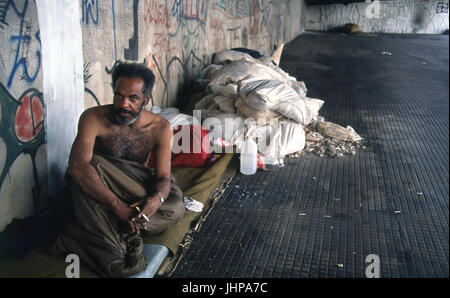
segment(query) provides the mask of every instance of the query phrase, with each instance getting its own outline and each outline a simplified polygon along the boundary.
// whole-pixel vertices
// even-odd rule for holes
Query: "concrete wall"
[[[0,231],[15,217],[23,218],[44,206],[47,194],[47,159],[44,122],[45,110],[45,101],[43,97],[43,84],[41,50],[41,42],[37,11],[35,2],[26,0],[19,1],[1,0],[0,5],[0,166]]]
[[[402,1],[383,1],[368,3],[338,4],[332,5],[310,6],[307,10],[307,15],[306,30],[312,30],[325,31],[349,23],[354,23],[359,25],[364,32],[383,33],[423,33],[440,34],[444,31],[449,29],[448,1],[438,0],[406,0]]]
[[[45,209],[50,202],[49,197],[60,189],[70,147],[76,132],[77,120],[82,110],[91,106],[112,103],[112,91],[110,83],[110,70],[117,59],[144,62],[156,73],[156,84],[153,95],[155,104],[162,106],[174,106],[179,92],[198,76],[201,69],[208,64],[214,52],[234,47],[246,47],[256,49],[266,54],[271,54],[275,45],[288,42],[304,31],[305,7],[302,0],[83,0],[76,1],[69,0],[0,0],[0,223],[0,232],[14,218],[22,218]],[[178,98],[183,99],[182,93]]]
[[[183,91],[204,66],[209,64],[213,53],[225,49],[236,47],[245,47],[259,50],[268,54],[272,53],[274,45],[289,41],[304,31],[304,5],[303,0],[176,0],[80,0],[82,8],[82,21],[85,75],[85,107],[112,102],[112,91],[109,71],[117,59],[145,62],[156,74],[156,83],[153,94],[154,104],[165,107],[176,105],[177,94]],[[183,100],[182,94],[178,99]]]
[[[53,199],[57,199],[64,185],[64,173],[66,172],[70,150],[77,133],[78,119],[84,108],[83,100],[84,96],[83,63],[82,42],[80,20],[80,8],[77,1],[69,0],[36,0],[38,11],[39,24],[42,47],[41,55],[42,59],[43,87],[43,94],[46,105],[44,122],[45,126],[47,146],[47,156],[48,196]]]

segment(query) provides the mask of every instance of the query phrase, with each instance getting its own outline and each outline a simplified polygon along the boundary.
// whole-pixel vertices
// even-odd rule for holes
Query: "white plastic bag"
[[[242,118],[238,115],[234,113],[223,113],[216,115],[207,119],[203,122],[204,127],[210,131],[211,135],[210,139],[212,144],[214,144],[217,138],[220,138],[227,142],[233,144],[233,137],[237,131],[243,129],[244,123]]]
[[[324,103],[324,101],[319,99],[306,97],[304,99],[307,109],[309,110],[311,119],[310,120],[308,123],[309,123],[312,121],[316,120],[319,115],[319,111],[323,105]]]
[[[205,96],[194,105],[194,108],[195,110],[208,109],[214,104],[215,104],[214,97],[216,97],[212,94],[209,94]]]
[[[247,104],[245,102],[242,98],[237,98],[235,102],[236,110],[237,113],[245,119],[248,118],[252,118],[259,123],[266,123],[270,121],[270,119],[277,118],[281,115],[280,114],[276,112],[267,109],[265,110],[256,110],[251,107]]]
[[[242,60],[247,61],[254,63],[256,62],[256,59],[255,59],[249,55],[249,54],[238,51],[230,50],[225,50],[214,54],[213,63],[216,64],[225,64],[234,61]]]
[[[222,110],[224,112],[231,113],[235,113],[236,111],[235,102],[236,98],[235,97],[223,96],[216,96],[215,95],[214,100],[218,105],[221,111]]]
[[[264,80],[278,80],[290,84],[290,80],[286,79],[275,71],[270,68],[258,63],[254,63],[246,61],[234,61],[226,65],[222,68],[216,71],[211,75],[209,84],[208,85],[210,89],[213,86],[225,86],[229,84],[235,84],[240,81],[245,79]]]
[[[170,122],[171,126],[172,129],[176,129],[181,125],[192,125],[193,123],[193,118],[192,116],[180,113],[178,109],[176,108],[171,108],[161,109],[155,106],[156,107],[152,107],[152,111],[159,112],[158,115],[164,118]]]
[[[200,77],[204,79],[209,79],[215,72],[223,67],[223,65],[212,64],[206,67],[201,71],[201,75]]]
[[[290,120],[281,121],[276,125],[259,126],[252,131],[252,136],[258,140],[258,151],[263,154],[273,156],[277,158],[282,158],[287,155],[303,150],[306,144],[305,133],[302,125]]]
[[[307,125],[311,119],[311,117],[303,99],[287,84],[279,81],[271,80],[257,80],[249,81],[245,80],[240,82],[240,95],[251,108],[258,110],[271,110],[297,122],[303,125]]]

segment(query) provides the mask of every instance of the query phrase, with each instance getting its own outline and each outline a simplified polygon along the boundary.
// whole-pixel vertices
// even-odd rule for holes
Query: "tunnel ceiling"
[[[306,4],[309,5],[317,5],[334,4],[346,4],[358,2],[366,2],[364,1],[346,0],[339,0],[341,1],[333,0],[305,0]]]

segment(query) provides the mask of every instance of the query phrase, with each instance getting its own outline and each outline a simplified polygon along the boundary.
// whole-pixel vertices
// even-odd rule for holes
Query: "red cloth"
[[[180,153],[172,153],[171,162],[171,166],[175,168],[181,168],[202,167],[205,165],[205,161],[209,158],[210,154],[210,147],[209,130],[204,129],[200,126],[190,125],[183,125],[185,126],[180,126],[175,130],[173,132],[174,140],[178,140],[178,144],[179,148],[183,148],[183,141],[188,141],[190,144],[189,152],[185,152],[181,151]],[[151,152],[148,161],[148,165],[150,168],[154,168],[154,162],[152,153]],[[190,138],[186,139],[187,135],[181,138],[182,130],[185,129],[189,129],[189,137]],[[174,143],[173,146],[177,146]],[[180,133],[180,135],[176,134]],[[194,153],[194,149],[196,150]]]

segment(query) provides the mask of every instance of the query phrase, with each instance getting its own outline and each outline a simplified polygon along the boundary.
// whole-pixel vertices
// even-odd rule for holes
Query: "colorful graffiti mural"
[[[35,211],[40,209],[39,195],[41,184],[40,182],[42,177],[39,177],[35,160],[37,152],[41,145],[45,144],[44,120],[45,112],[42,92],[34,88],[31,88],[25,91],[17,100],[12,96],[4,85],[0,83],[1,114],[0,123],[0,138],[4,147],[2,151],[4,150],[3,155],[2,167],[0,169],[0,189],[2,186],[3,182],[8,174],[11,167],[18,157],[22,154],[26,154],[30,156],[33,164],[31,169],[23,169],[32,171],[34,180],[28,182],[33,184],[33,194]]]
[[[41,43],[36,8],[34,2],[26,0],[20,1],[0,0],[0,28],[3,39],[0,56],[4,72],[0,78],[0,203],[2,210],[0,225],[0,231],[13,216],[24,216],[41,209],[42,205],[42,183],[45,179],[42,168],[46,166],[42,159],[45,155],[42,151],[46,142],[44,125],[45,113],[45,108],[42,91],[42,82],[39,78],[41,67]],[[16,206],[17,210],[7,210],[7,206]]]
[[[280,16],[290,14],[288,7],[295,7],[300,11],[301,5],[290,1],[230,0],[113,0],[109,1],[98,1],[99,17],[103,27],[82,22],[85,45],[84,60],[93,64],[95,78],[87,82],[87,88],[101,97],[104,104],[112,100],[111,91],[108,85],[111,68],[115,61],[122,60],[144,61],[148,67],[154,71],[157,81],[152,95],[155,104],[165,107],[173,105],[178,100],[177,95],[194,80],[199,76],[203,67],[209,64],[213,53],[227,48],[240,47],[249,47],[267,52],[273,51],[273,46],[285,40],[287,31],[285,24],[286,20]],[[85,2],[85,10],[89,8],[95,13],[96,1]],[[99,37],[106,37],[106,42],[99,44]],[[93,104],[92,99],[85,99],[86,104]],[[288,32],[299,32],[301,28]],[[100,58],[98,47],[102,49]],[[86,90],[90,98],[92,94]],[[92,44],[97,45],[92,49]]]
[[[5,20],[12,14],[17,17],[16,21],[19,23],[18,32],[10,36],[10,42],[15,44],[15,55],[13,65],[10,70],[6,85],[11,88],[13,81],[17,76],[19,70],[22,70],[21,80],[25,80],[30,83],[34,82],[39,72],[41,63],[40,48],[40,43],[39,28],[32,28],[30,21],[26,20],[25,17],[29,4],[28,0],[23,1],[23,7],[17,7],[15,2],[11,0],[0,2],[2,8],[0,16],[0,23],[6,25],[10,24]],[[34,42],[38,42],[38,49],[35,50],[34,57],[29,54],[31,48],[30,45]],[[30,63],[28,59],[35,59],[35,63]],[[34,64],[34,69],[30,69],[30,64]],[[1,29],[6,29],[3,25]]]

